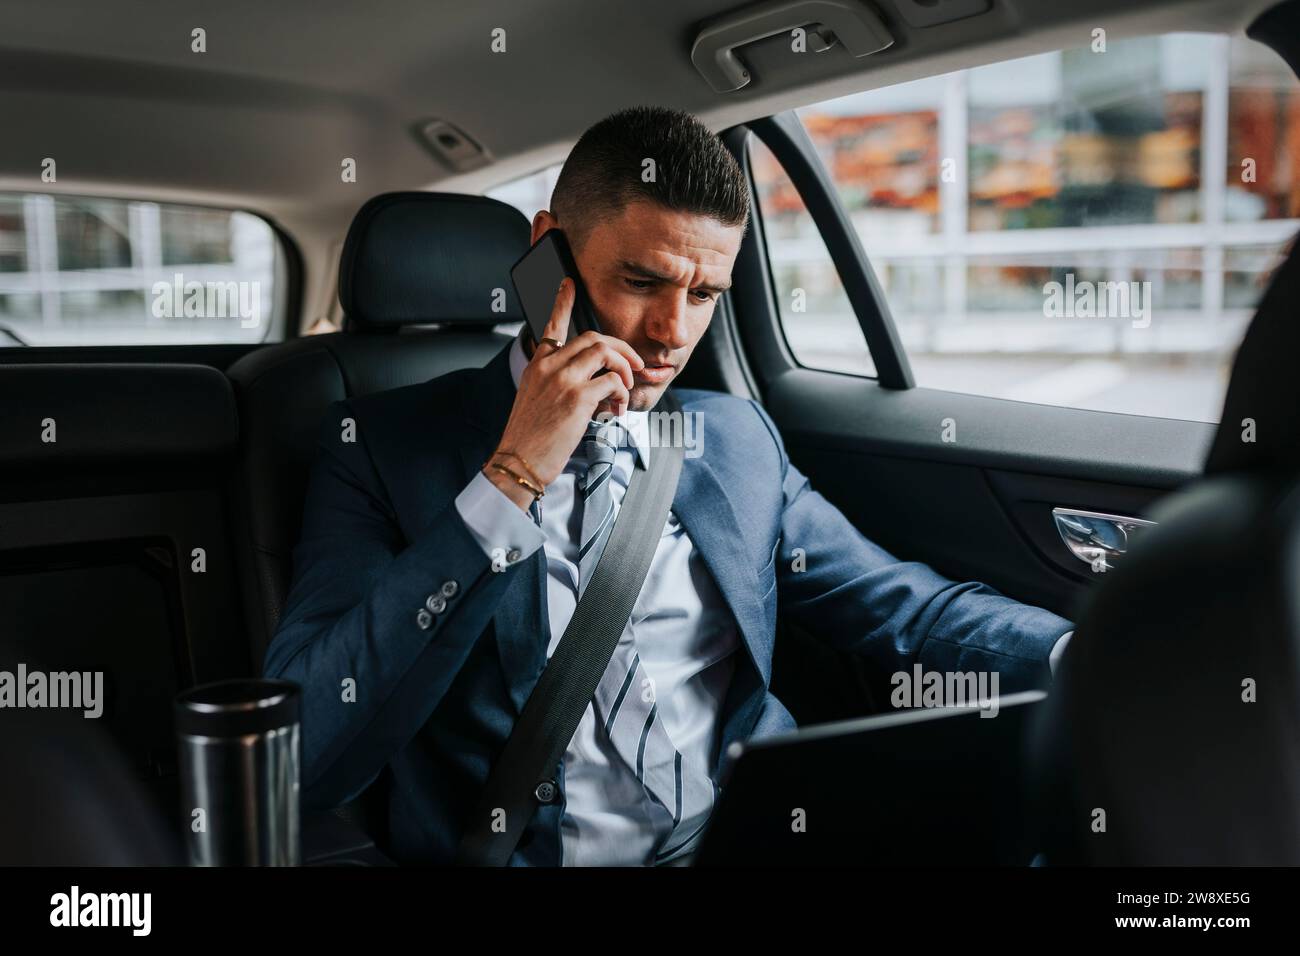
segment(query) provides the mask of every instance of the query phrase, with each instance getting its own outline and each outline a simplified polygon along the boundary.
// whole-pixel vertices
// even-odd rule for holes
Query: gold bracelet
[[[495,462],[489,462],[492,468],[504,473],[516,481],[515,482],[524,487],[532,493],[535,501],[544,496],[544,491],[539,487],[529,480],[521,476],[506,466]]]
[[[542,482],[529,462],[521,456],[514,452],[502,450],[498,450],[494,455],[502,455],[512,457],[516,459],[522,464],[527,475],[538,487],[544,487],[544,482]]]

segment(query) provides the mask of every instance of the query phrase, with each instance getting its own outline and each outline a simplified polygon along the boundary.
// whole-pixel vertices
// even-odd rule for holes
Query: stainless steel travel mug
[[[294,682],[266,679],[236,679],[205,684],[179,694],[175,702],[176,733],[178,737],[184,835],[191,866],[293,866],[301,864],[300,809],[300,689]]]

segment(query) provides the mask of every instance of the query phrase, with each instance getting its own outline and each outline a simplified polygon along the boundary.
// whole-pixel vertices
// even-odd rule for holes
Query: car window
[[[822,236],[790,178],[774,154],[757,137],[749,137],[749,171],[754,184],[774,286],[774,293],[786,341],[797,361],[811,367],[875,376],[874,365],[857,319]]]
[[[549,208],[550,198],[563,164],[558,163],[541,170],[499,185],[487,191],[485,195],[516,207],[530,222],[538,211]]]
[[[1232,357],[1268,279],[1300,223],[1300,83],[1273,52],[1243,37],[1184,34],[1106,41],[1103,33],[1077,48],[1010,61],[823,102],[797,111],[836,185],[884,290],[919,385],[1010,399],[1162,417],[1218,421]],[[828,310],[813,321],[782,309],[782,322],[798,361],[812,367],[873,374],[858,352],[842,348],[845,336],[863,342],[852,312]],[[762,205],[773,269],[784,268],[805,240],[806,212],[770,198]]]
[[[283,274],[282,250],[275,232],[264,220],[245,212],[134,200],[25,193],[0,193],[0,347],[244,343],[257,343],[283,338],[283,309],[277,306],[277,276]]]

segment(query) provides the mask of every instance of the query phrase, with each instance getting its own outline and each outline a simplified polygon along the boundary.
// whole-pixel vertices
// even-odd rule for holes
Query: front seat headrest
[[[1294,474],[1300,471],[1300,382],[1290,365],[1300,353],[1300,322],[1296,321],[1300,304],[1300,245],[1293,241],[1288,255],[1273,277],[1237,353],[1233,366],[1220,424],[1205,464],[1205,474],[1239,471],[1271,471]],[[1243,441],[1243,432],[1250,426],[1246,419],[1253,423],[1254,441]]]
[[[524,320],[508,270],[529,248],[530,223],[518,209],[489,197],[433,192],[398,192],[376,196],[361,206],[350,227],[340,259],[339,298],[350,328],[389,329],[408,324],[444,323],[492,325]]]

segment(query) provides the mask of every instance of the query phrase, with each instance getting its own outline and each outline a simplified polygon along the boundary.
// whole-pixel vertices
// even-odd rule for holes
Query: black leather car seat
[[[307,477],[322,416],[334,400],[418,383],[459,368],[482,366],[511,340],[493,329],[494,325],[522,321],[508,269],[529,248],[529,222],[517,209],[494,199],[457,193],[389,193],[369,200],[357,213],[345,242],[340,265],[339,294],[346,321],[342,332],[301,338],[250,353],[228,370],[238,398],[241,438],[234,499],[236,545],[254,668],[258,672],[277,625],[291,579],[291,554],[300,532]],[[437,329],[416,329],[435,322]]]
[[[1035,745],[1046,863],[1118,865],[1300,865],[1300,384],[1290,366],[1300,349],[1300,248],[1295,247],[1275,276],[1235,360],[1222,418],[1201,480],[1161,501],[1149,516],[1157,522],[1091,596],[1062,660]]]
[[[1205,464],[1205,477],[1161,501],[1149,516],[1158,522],[1092,594],[1062,661],[1033,744],[1045,862],[1135,865],[1300,865],[1300,384],[1293,367],[1300,345],[1300,247],[1295,241],[1263,298],[1235,359],[1219,427]],[[1246,33],[1273,48],[1300,74],[1300,2],[1290,0],[1261,14]]]

